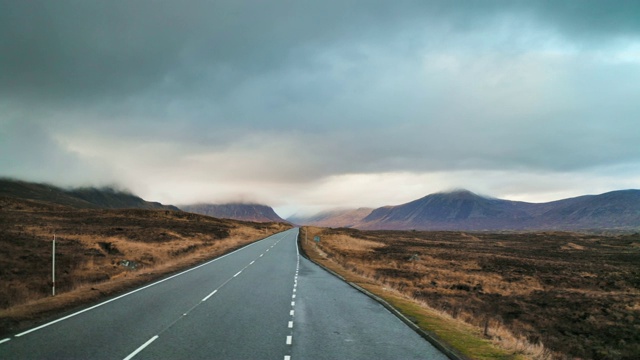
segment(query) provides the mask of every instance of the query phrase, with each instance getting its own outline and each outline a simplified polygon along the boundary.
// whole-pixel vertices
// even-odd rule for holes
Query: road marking
[[[125,360],[129,360],[131,359],[137,354],[149,345],[158,338],[158,334],[150,339],[145,343],[124,359]]]
[[[291,356],[287,355],[285,355],[284,358],[284,360],[291,360]]]
[[[289,321],[288,324],[288,328],[293,328],[293,321]]]
[[[295,306],[295,301],[292,301],[291,304],[292,307]]]
[[[242,270],[240,271],[233,276],[234,278],[238,276],[238,275],[242,273]]]
[[[293,344],[292,343],[292,336],[290,335],[288,336],[287,336],[286,340],[286,344],[289,345]]]
[[[264,253],[259,256],[259,257],[263,257]]]
[[[251,265],[255,263],[255,259],[254,261],[252,261],[248,264]]]
[[[294,288],[293,290],[294,294],[296,292],[296,288]]]
[[[0,340],[0,344],[7,342],[11,340],[11,338],[7,338]]]
[[[290,310],[290,316],[294,316],[294,310]]]
[[[202,299],[202,303],[203,302],[207,300],[217,292],[218,290],[216,289],[204,298]]]
[[[296,297],[296,296],[294,293],[292,296],[292,299],[295,299]]]
[[[77,312],[55,320],[26,331],[14,336],[20,337],[49,326],[76,316],[122,298],[156,285],[192,271],[205,266],[238,252],[246,249],[256,244],[261,241],[257,241],[227,254],[202,264],[173,275],[150,284],[121,295],[114,298],[95,305]]]

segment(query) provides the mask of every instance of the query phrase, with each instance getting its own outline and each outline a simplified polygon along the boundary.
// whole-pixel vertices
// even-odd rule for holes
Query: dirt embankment
[[[277,232],[289,229],[290,225],[278,223],[254,223],[219,219],[177,211],[153,210],[80,210],[61,206],[5,197],[0,197],[0,304],[0,335],[7,335],[68,309],[109,296],[215,257]],[[54,234],[56,238],[56,297],[51,297],[52,245]]]
[[[313,234],[321,237],[316,252],[345,271],[355,274],[446,314],[455,319],[476,326],[484,336],[516,355],[520,353],[532,358],[635,359],[640,351],[640,235],[609,236],[568,233],[521,233],[503,234],[444,232],[388,231],[359,231],[347,229],[318,229]]]

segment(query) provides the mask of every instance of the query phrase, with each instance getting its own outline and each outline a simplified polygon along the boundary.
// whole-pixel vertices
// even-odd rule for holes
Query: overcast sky
[[[640,1],[566,1],[404,1],[294,0],[268,1],[28,1],[0,0],[0,175],[67,186],[117,185],[150,200],[176,204],[241,200],[270,204],[283,216],[329,208],[396,205],[442,190],[463,188],[494,197],[537,202],[640,186]]]

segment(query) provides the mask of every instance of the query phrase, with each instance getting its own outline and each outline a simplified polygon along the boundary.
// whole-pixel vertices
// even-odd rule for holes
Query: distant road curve
[[[447,359],[442,354],[379,304],[305,259],[299,256],[296,241],[298,229],[291,229],[245,247],[227,255],[48,323],[4,339],[0,339],[0,359],[285,359]]]

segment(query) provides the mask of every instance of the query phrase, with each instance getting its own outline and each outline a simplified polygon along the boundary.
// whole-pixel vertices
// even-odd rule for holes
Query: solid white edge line
[[[158,335],[156,335],[150,339],[133,352],[130,355],[123,359],[124,360],[129,360],[131,359],[137,354],[141,351],[158,338]]]
[[[11,340],[11,338],[7,338],[0,340],[0,344],[7,342]]]
[[[203,302],[207,300],[217,292],[218,290],[216,289],[204,298],[202,299],[202,303]]]
[[[140,288],[103,302],[77,312],[55,320],[26,331],[14,336],[19,337],[41,329],[83,313],[91,310],[140,291],[189,272],[210,264],[235,253],[248,248],[262,241],[260,240],[247,245],[232,252],[202,264],[166,278]],[[269,239],[266,238],[262,240]],[[274,234],[273,236],[278,234]]]
[[[288,335],[286,339],[286,343],[287,345],[291,345],[292,343],[292,336],[290,335]]]

